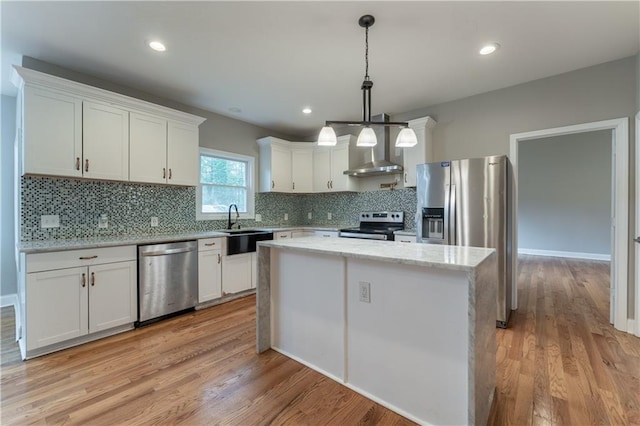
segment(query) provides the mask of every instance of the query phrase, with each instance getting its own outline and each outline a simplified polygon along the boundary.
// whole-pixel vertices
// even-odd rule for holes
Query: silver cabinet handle
[[[163,179],[166,179],[166,168],[163,168]]]
[[[219,252],[217,255],[218,262],[216,263],[220,264],[221,262],[221,256]]]
[[[274,189],[275,187],[275,183],[273,179],[271,183],[271,188]]]
[[[203,245],[208,246],[215,246],[216,243],[214,242],[212,243],[206,243]]]
[[[95,284],[95,274],[93,271],[91,274],[91,286],[94,286]]]
[[[79,172],[80,168],[80,157],[77,157],[76,160],[76,170],[78,170]]]
[[[96,255],[91,256],[79,257],[79,260],[89,260],[98,258],[98,256]]]
[[[88,172],[89,170],[89,160],[87,159],[85,159],[85,172]]]
[[[295,182],[293,182],[292,185],[292,189],[295,190]]]
[[[82,287],[86,287],[86,275],[84,272],[82,275]]]
[[[408,173],[405,172],[404,177],[404,183],[405,183],[409,182],[407,181],[407,177]]]
[[[171,179],[172,179],[172,170],[173,169],[169,168],[169,174],[168,178]]]
[[[330,181],[327,181],[327,187],[329,190],[330,186]]]
[[[331,179],[330,183],[330,187],[332,190],[333,186],[333,182]]]

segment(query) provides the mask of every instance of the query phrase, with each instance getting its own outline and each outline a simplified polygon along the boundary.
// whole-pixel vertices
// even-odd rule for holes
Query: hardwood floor
[[[251,296],[78,347],[24,362],[17,359],[10,310],[2,308],[1,424],[8,424],[208,424],[254,425],[259,424],[324,425],[377,424],[381,425],[412,424],[407,420],[286,357],[272,351],[259,356],[255,354],[255,298]],[[498,389],[489,424],[640,425],[640,339],[614,330],[608,322],[609,263],[523,256],[520,265],[520,309],[514,313],[508,330],[498,330]]]

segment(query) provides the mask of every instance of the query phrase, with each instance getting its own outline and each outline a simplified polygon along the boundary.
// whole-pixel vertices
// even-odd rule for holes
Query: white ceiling
[[[191,105],[293,135],[305,136],[316,132],[326,120],[357,120],[361,118],[361,83],[364,72],[364,30],[356,23],[362,14],[374,14],[377,23],[370,29],[370,75],[373,82],[373,113],[395,114],[633,55],[640,49],[639,2],[358,2],[56,2],[1,2],[2,93],[16,94],[9,82],[11,64],[20,64],[22,54]],[[502,45],[496,54],[482,57],[477,53],[483,42],[496,41]],[[151,51],[144,42],[158,38],[167,45],[168,51],[162,54]],[[313,114],[306,116],[300,110],[305,106],[313,107]],[[228,111],[232,107],[242,108],[241,114]]]

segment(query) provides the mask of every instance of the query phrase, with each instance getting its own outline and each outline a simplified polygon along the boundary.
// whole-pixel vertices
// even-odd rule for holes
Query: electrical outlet
[[[58,228],[60,225],[59,219],[59,215],[42,215],[41,218],[41,228]]]
[[[284,220],[287,221],[288,221],[288,216],[289,218],[288,213],[285,213],[284,216]]]
[[[108,226],[108,215],[106,214],[102,214],[99,216],[98,223],[98,228],[107,228]]]
[[[368,282],[359,282],[359,300],[360,302],[371,303],[370,292],[370,283]]]
[[[312,219],[312,212],[308,212],[308,219]]]
[[[158,217],[154,217],[156,216],[152,217],[151,218],[151,227],[157,227],[159,225],[159,221]]]
[[[330,213],[327,213],[327,218],[328,220],[332,220],[332,213],[328,212]]]
[[[255,214],[255,221],[257,222],[261,222],[262,220],[261,214]]]

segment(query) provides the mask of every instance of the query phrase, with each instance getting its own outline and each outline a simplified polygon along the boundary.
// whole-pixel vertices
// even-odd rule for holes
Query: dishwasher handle
[[[149,256],[159,256],[175,254],[196,251],[192,248],[177,248],[175,249],[170,249],[157,251],[147,252],[143,252],[139,254],[144,257]]]

